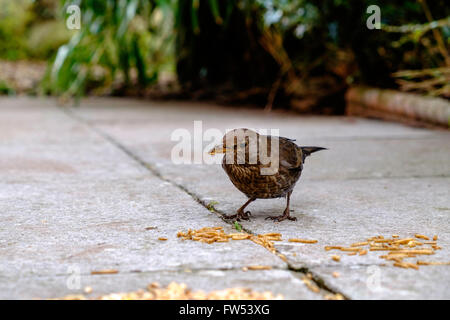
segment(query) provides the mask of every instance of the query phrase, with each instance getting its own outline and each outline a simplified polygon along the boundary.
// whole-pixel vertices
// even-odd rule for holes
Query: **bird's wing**
[[[302,151],[297,145],[290,141],[290,139],[280,138],[280,155],[279,153],[280,161],[280,165],[287,169],[291,169],[295,170],[298,169],[302,170],[302,161],[303,163]],[[286,139],[283,142],[282,139]]]

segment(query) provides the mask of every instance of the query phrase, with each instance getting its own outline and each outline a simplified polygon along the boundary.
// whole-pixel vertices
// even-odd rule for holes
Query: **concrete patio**
[[[55,99],[0,97],[0,299],[54,298],[81,293],[86,286],[93,287],[92,297],[111,292],[135,291],[155,281],[165,285],[173,281],[186,283],[191,289],[208,291],[233,287],[244,287],[281,294],[287,299],[323,299],[326,295],[339,293],[349,299],[450,299],[450,265],[422,266],[418,270],[398,268],[380,258],[380,251],[355,256],[323,250],[326,245],[349,245],[377,235],[411,237],[415,234],[437,235],[441,250],[420,260],[450,262],[450,135],[449,131],[414,128],[398,124],[358,118],[305,116],[284,112],[265,113],[261,110],[218,106],[199,102],[162,102],[115,98],[91,98],[83,100],[78,107],[58,107]],[[302,176],[291,198],[292,215],[298,220],[275,223],[264,219],[270,215],[280,215],[286,200],[257,200],[249,206],[252,216],[250,221],[241,222],[243,227],[255,234],[280,232],[284,240],[275,243],[277,251],[287,257],[287,261],[250,241],[207,244],[177,239],[177,231],[221,226],[228,234],[237,230],[220,218],[220,212],[232,213],[245,202],[245,196],[234,187],[219,165],[195,164],[174,165],[171,159],[171,150],[176,143],[170,139],[174,129],[183,128],[192,131],[196,120],[202,121],[203,129],[214,128],[221,130],[240,127],[280,129],[280,135],[297,139],[296,144],[325,146],[329,150],[312,155],[306,162]],[[321,291],[313,293],[301,279],[310,272]],[[308,244],[288,242],[290,238],[317,239],[318,243]],[[91,270],[116,269],[118,274],[92,275]],[[272,266],[270,270],[241,270],[250,265]],[[208,210],[207,203],[215,203],[216,213]],[[341,256],[341,262],[331,260],[333,253]]]

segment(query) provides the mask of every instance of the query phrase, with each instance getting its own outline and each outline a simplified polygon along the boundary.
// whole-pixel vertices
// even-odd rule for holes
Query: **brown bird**
[[[300,177],[306,157],[315,152],[327,149],[320,147],[299,147],[290,139],[282,137],[260,135],[252,130],[242,128],[229,131],[223,138],[222,144],[214,147],[208,154],[214,155],[220,153],[225,153],[221,165],[236,188],[242,192],[248,197],[248,201],[233,215],[224,215],[226,219],[249,220],[250,211],[243,211],[250,203],[257,199],[264,199],[286,197],[287,203],[283,215],[266,217],[277,222],[287,219],[295,221],[295,217],[290,217],[289,205],[290,197],[296,183]]]

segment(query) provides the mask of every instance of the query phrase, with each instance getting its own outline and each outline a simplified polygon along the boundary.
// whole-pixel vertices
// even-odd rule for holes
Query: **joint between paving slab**
[[[334,289],[328,285],[327,284],[323,279],[313,272],[309,268],[305,267],[300,268],[296,268],[292,266],[288,263],[288,270],[289,270],[295,274],[296,273],[309,274],[312,276],[312,281],[321,289],[325,291],[327,291],[333,294],[339,294],[346,300],[351,300],[348,296],[339,291]]]
[[[146,169],[158,178],[174,186],[190,196],[198,203],[210,212],[210,205],[208,204],[197,195],[181,184],[175,182],[165,177],[152,165],[141,158],[111,136],[96,127],[91,123],[85,119],[79,116],[68,107],[62,107],[61,109],[69,117],[83,124],[120,150],[140,165]],[[346,300],[350,298],[327,285],[325,281],[309,269],[305,267],[301,268],[294,268],[288,261],[281,258],[281,254],[276,248],[274,254],[286,263],[288,270],[294,273],[311,274],[312,276],[312,280],[319,288],[332,294],[341,294]],[[214,208],[212,212],[216,214],[216,216],[224,221],[224,222],[233,226],[233,221],[224,218],[225,212]],[[254,235],[254,232],[242,226],[242,230],[250,234]],[[211,269],[214,270],[221,270],[219,269]]]
[[[154,166],[147,162],[143,160],[138,156],[119,142],[112,137],[101,130],[97,128],[88,121],[80,117],[73,112],[70,108],[65,107],[61,109],[70,117],[84,124],[103,138],[119,149],[136,162],[141,166],[150,171],[153,175],[162,180],[174,186],[190,196],[198,203],[207,209],[208,209],[209,205],[197,195],[191,191],[181,184],[175,182],[163,176]],[[223,215],[226,214],[220,210],[214,209],[213,213],[218,217],[228,224],[233,225],[230,220],[224,219]],[[243,230],[251,234],[255,234],[253,232],[242,227],[242,231]]]

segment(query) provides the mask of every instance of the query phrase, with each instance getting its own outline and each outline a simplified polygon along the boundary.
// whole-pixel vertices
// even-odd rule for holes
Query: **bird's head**
[[[235,129],[230,131],[225,134],[222,140],[222,144],[217,145],[209,151],[209,155],[214,155],[222,153],[227,153],[231,152],[235,154],[242,150],[244,154],[248,152],[249,147],[253,142],[256,147],[259,135],[259,134],[249,129],[243,128]]]

